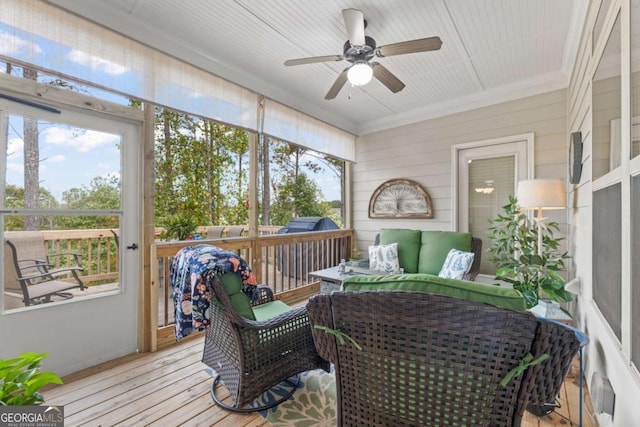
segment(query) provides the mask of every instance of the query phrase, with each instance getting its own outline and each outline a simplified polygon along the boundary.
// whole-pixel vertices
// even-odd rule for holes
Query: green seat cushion
[[[276,300],[261,304],[253,307],[253,312],[255,316],[255,320],[260,321],[268,320],[278,315],[282,314],[291,310],[291,307],[279,300]]]
[[[526,311],[526,304],[521,293],[511,288],[461,280],[442,278],[432,274],[413,274],[379,276],[357,275],[348,277],[343,281],[342,290],[347,291],[374,291],[378,290],[391,291],[414,291],[423,292],[466,299],[489,304],[500,307],[522,312]]]
[[[470,252],[472,247],[471,242],[472,237],[470,233],[443,231],[422,231],[417,272],[438,275],[450,250],[454,248],[466,252]]]
[[[398,242],[398,256],[400,268],[403,268],[405,273],[418,273],[418,263],[421,241],[421,231],[409,229],[386,229],[384,228],[380,230],[380,245],[386,245]]]
[[[232,305],[238,314],[245,318],[252,320],[256,320],[256,318],[249,299],[242,290],[242,282],[239,274],[231,273],[226,273],[218,277],[226,293],[229,297]]]

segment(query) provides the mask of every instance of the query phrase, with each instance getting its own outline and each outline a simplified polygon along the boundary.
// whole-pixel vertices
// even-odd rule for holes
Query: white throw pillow
[[[438,275],[439,277],[455,279],[463,279],[465,275],[471,268],[474,258],[474,253],[461,251],[456,249],[451,249],[448,254],[446,259]]]
[[[400,271],[398,255],[398,243],[391,243],[393,244],[374,246],[369,246],[368,250],[369,254],[369,269],[390,273],[396,273]]]

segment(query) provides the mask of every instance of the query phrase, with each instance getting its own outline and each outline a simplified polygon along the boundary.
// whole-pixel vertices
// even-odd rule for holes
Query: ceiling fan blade
[[[328,56],[323,56],[303,58],[287,60],[284,63],[285,66],[289,66],[306,64],[322,62],[339,61],[345,58],[341,55],[326,55]]]
[[[406,85],[401,81],[385,67],[377,62],[373,62],[371,65],[373,69],[373,76],[386,86],[390,90],[394,93],[401,91]]]
[[[363,11],[355,9],[344,9],[342,12],[349,40],[352,46],[361,46],[365,45],[365,31]]]
[[[343,70],[334,83],[325,96],[325,100],[330,100],[335,98],[342,88],[347,81],[347,74],[349,67],[348,67]]]
[[[431,51],[440,49],[442,42],[440,38],[436,36],[436,37],[425,38],[391,44],[379,47],[377,50],[377,55],[382,57],[406,54],[420,52]]]

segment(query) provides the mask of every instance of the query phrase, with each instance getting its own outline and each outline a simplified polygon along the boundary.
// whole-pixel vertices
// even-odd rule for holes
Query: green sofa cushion
[[[291,310],[291,307],[285,303],[279,300],[276,300],[261,304],[253,307],[253,312],[255,316],[255,320],[260,321],[264,321]]]
[[[520,293],[514,289],[468,281],[442,278],[434,275],[426,274],[405,274],[403,275],[375,276],[363,275],[349,276],[343,282],[342,287],[343,291],[373,291],[378,290],[417,291],[466,299],[522,312],[526,311],[526,305],[524,299]]]
[[[244,293],[242,290],[242,282],[239,274],[231,273],[224,273],[219,279],[226,293],[229,297],[232,305],[238,314],[250,320],[257,320],[248,297]]]
[[[438,275],[450,250],[454,248],[466,252],[470,252],[472,247],[471,242],[472,237],[470,233],[443,231],[421,231],[421,246],[419,252],[419,257],[417,271],[419,273]]]
[[[405,273],[418,273],[418,263],[421,241],[421,231],[408,229],[383,229],[380,230],[380,244],[385,245],[398,242],[398,255],[400,268],[403,268]]]

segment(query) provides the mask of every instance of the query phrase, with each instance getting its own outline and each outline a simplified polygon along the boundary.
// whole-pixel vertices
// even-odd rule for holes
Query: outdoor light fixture
[[[352,85],[357,86],[361,86],[366,84],[370,82],[372,78],[373,74],[372,67],[368,63],[363,61],[364,62],[356,62],[353,66],[349,68],[347,75],[349,81]]]
[[[520,209],[525,210],[537,210],[536,220],[538,231],[538,254],[542,255],[542,229],[544,226],[544,222],[547,218],[542,218],[542,210],[546,210],[565,209],[567,205],[566,202],[566,193],[564,184],[561,179],[535,179],[531,180],[519,181],[516,195]]]

